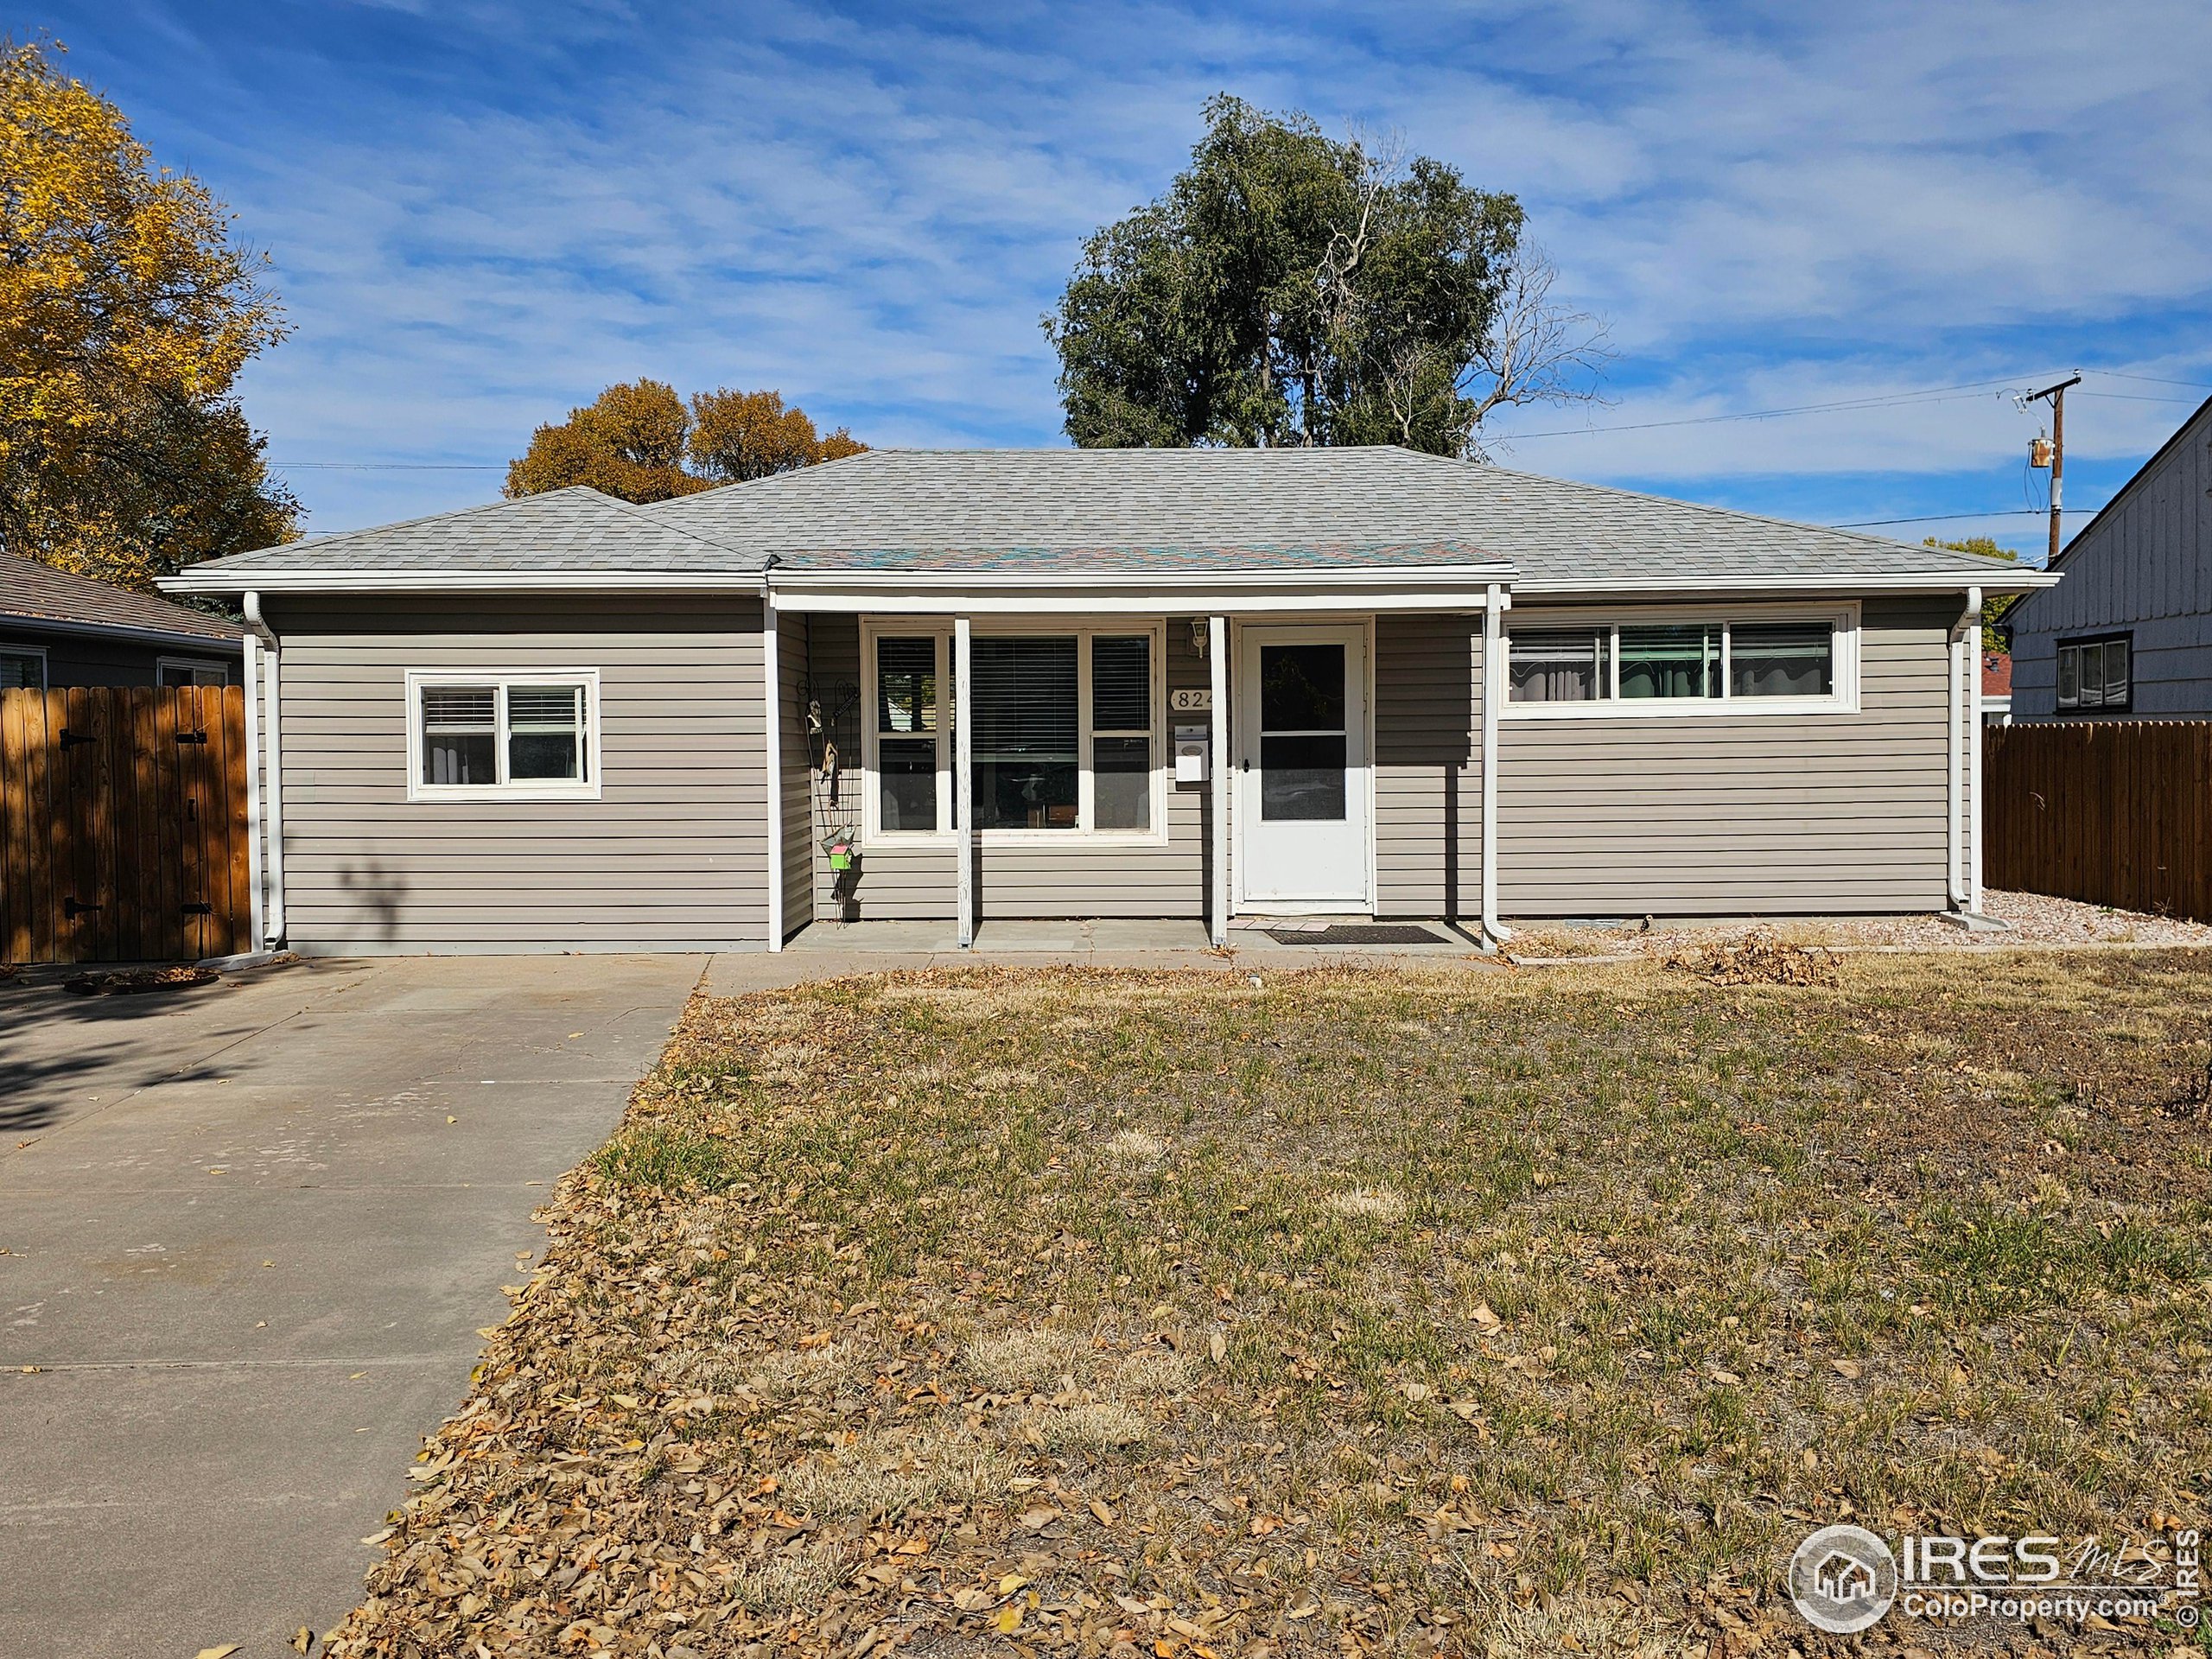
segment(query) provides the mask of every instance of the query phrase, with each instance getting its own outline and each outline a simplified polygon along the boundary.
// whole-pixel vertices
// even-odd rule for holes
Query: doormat
[[[1452,943],[1425,927],[1402,924],[1333,924],[1316,930],[1266,929],[1270,938],[1283,944],[1328,946],[1369,945],[1437,944]]]

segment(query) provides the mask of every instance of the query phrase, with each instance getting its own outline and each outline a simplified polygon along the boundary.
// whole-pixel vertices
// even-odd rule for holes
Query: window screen
[[[982,638],[972,642],[974,800],[976,826],[982,829],[1073,830],[1079,827],[1079,713],[1077,697],[1077,639],[1068,638]]]
[[[1834,641],[1830,624],[1734,624],[1730,635],[1731,696],[1825,696],[1834,690]]]
[[[1618,632],[1619,694],[1624,700],[1699,698],[1719,696],[1720,627],[1709,625],[1621,626]]]
[[[1610,628],[1570,630],[1514,630],[1509,638],[1510,701],[1535,702],[1587,702],[1611,696],[1609,669]]]
[[[423,783],[439,786],[486,785],[498,783],[498,689],[493,686],[424,686],[421,691]]]
[[[41,654],[33,652],[11,652],[0,650],[0,690],[27,689],[45,690],[45,659]]]
[[[1105,830],[1143,830],[1150,829],[1153,761],[1151,666],[1151,636],[1097,636],[1091,641],[1093,798],[1095,828]]]
[[[938,825],[938,758],[939,722],[938,642],[934,637],[885,638],[876,641],[877,787],[879,825],[886,832],[932,832]]]
[[[582,686],[571,684],[507,687],[509,777],[511,780],[558,780],[585,781],[585,698]]]

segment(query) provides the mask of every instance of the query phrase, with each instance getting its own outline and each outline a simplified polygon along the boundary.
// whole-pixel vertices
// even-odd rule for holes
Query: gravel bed
[[[1763,927],[1786,942],[1849,948],[1976,949],[2011,945],[2043,948],[2091,944],[2212,948],[2212,926],[2180,918],[2154,916],[2041,894],[1990,890],[1985,893],[1984,914],[2012,925],[2009,931],[1970,932],[1935,915],[1768,920],[1747,917],[1642,925],[1635,922],[1535,922],[1517,929],[1510,953],[1521,960],[1649,953],[1662,956]]]

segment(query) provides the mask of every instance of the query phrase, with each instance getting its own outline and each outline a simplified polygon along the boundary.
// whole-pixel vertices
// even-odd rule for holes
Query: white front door
[[[1238,667],[1236,856],[1239,900],[1255,908],[1365,910],[1370,901],[1370,794],[1367,753],[1365,628],[1356,625],[1248,626],[1242,631]]]

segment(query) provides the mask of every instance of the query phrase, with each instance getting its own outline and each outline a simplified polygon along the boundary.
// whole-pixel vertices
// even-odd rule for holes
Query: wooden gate
[[[0,691],[0,962],[188,961],[251,950],[244,688],[92,688]]]
[[[2113,721],[2014,725],[1991,730],[1986,736],[1984,840],[1987,885],[2199,920],[2212,920],[2212,722]]]

